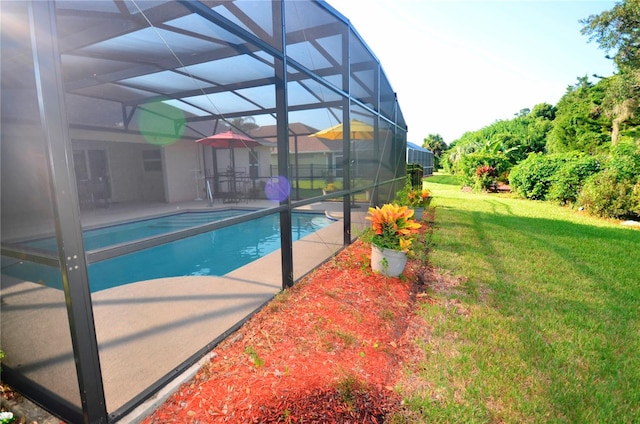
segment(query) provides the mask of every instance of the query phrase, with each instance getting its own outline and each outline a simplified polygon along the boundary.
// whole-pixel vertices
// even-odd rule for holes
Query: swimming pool
[[[221,276],[268,254],[280,248],[280,229],[279,214],[263,217],[121,256],[90,264],[88,270],[90,289],[94,292],[138,281],[167,277],[204,275]],[[187,228],[243,214],[247,210],[232,210],[209,212],[187,212],[169,216],[115,225],[84,231],[83,237],[87,251]],[[59,270],[47,266],[28,262],[19,262],[2,257],[2,273],[18,278],[41,283],[51,287],[62,288]],[[310,213],[292,213],[292,232],[294,242],[330,224],[330,220],[322,215]],[[31,240],[25,245],[36,248],[55,251],[56,243],[54,238]]]
[[[163,216],[143,219],[83,230],[83,240],[87,251],[98,249],[177,231],[246,214],[248,210],[238,209],[228,209],[228,210],[184,212]],[[53,252],[57,251],[56,238],[49,237],[29,241],[20,244],[29,248],[35,248]]]

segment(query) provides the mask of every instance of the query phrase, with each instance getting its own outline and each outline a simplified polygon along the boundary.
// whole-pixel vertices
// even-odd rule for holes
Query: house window
[[[75,172],[77,181],[89,181],[89,172],[85,152],[84,150],[73,150],[73,156]]]
[[[339,178],[343,177],[343,160],[344,158],[342,154],[335,154],[334,157],[334,165],[333,163],[334,169],[334,173],[335,177]]]
[[[259,178],[259,155],[258,157],[259,152],[252,150],[249,153],[249,177],[254,180]]]
[[[161,152],[158,148],[153,150],[146,150],[142,151],[143,166],[145,172],[161,172],[162,170]]]

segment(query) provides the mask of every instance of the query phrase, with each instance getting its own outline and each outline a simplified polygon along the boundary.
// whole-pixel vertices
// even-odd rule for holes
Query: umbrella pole
[[[217,152],[215,148],[211,147],[212,152],[213,174],[213,189],[214,193],[218,193],[220,192],[219,187],[218,180],[219,182],[219,175],[217,163]]]
[[[204,143],[202,146],[202,173],[204,177],[203,179],[204,183],[205,194],[206,194],[208,200],[212,200],[210,199],[209,198],[209,193],[207,190],[207,157],[206,152],[204,148]]]
[[[229,189],[230,190],[229,197],[230,195],[229,202],[235,202],[238,198],[236,182],[235,164],[235,160],[234,149],[230,141],[229,147],[230,149],[230,156]]]

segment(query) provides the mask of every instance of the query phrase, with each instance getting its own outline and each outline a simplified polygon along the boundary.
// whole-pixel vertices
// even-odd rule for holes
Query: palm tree
[[[257,125],[254,117],[248,116],[250,117],[238,117],[230,119],[225,121],[230,128],[246,133],[252,130],[259,128],[259,125]]]
[[[446,150],[447,146],[443,139],[441,135],[437,134],[430,134],[425,138],[424,138],[422,147],[426,148],[432,151],[435,157],[439,158],[444,150]]]

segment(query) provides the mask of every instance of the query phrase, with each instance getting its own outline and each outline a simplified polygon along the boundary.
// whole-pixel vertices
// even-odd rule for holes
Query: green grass
[[[431,184],[445,184],[454,186],[458,186],[460,185],[458,177],[454,175],[437,173],[423,180]]]
[[[435,291],[436,304],[423,304],[421,311],[430,334],[423,342],[426,360],[418,365],[424,388],[412,391],[407,403],[425,422],[640,423],[640,231],[622,227],[618,224],[589,217],[572,210],[547,203],[522,200],[500,195],[463,193],[453,176],[438,175],[427,179],[426,187],[435,195],[431,205],[436,207],[436,219],[429,260],[438,269],[457,278],[459,285],[449,290]]]

